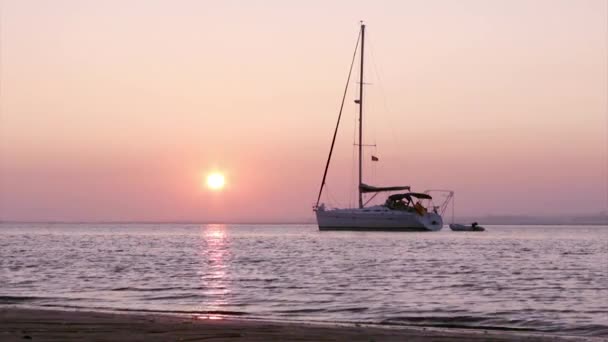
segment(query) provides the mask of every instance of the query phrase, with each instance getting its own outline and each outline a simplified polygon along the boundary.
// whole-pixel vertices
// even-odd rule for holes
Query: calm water
[[[489,227],[487,232],[479,233],[442,231],[434,233],[319,232],[312,225],[290,225],[62,224],[1,224],[0,229],[0,304],[56,307],[151,311],[213,315],[237,315],[254,318],[464,327],[532,330],[579,335],[608,336],[608,227]]]

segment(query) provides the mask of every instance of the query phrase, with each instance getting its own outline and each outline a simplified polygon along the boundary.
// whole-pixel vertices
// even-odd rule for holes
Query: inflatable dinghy
[[[450,224],[449,226],[452,231],[485,231],[484,227],[480,226],[475,222],[470,225],[456,224]]]

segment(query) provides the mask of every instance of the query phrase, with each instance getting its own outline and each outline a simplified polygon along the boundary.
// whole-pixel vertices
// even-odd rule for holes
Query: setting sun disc
[[[212,173],[207,176],[207,185],[210,189],[217,190],[221,189],[224,187],[225,183],[225,177],[220,173]]]

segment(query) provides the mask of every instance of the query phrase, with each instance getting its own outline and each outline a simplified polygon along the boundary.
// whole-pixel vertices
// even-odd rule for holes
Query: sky
[[[413,190],[454,189],[456,215],[557,215],[595,213],[608,210],[608,0],[479,0],[311,1],[2,0],[0,4],[0,220],[64,221],[312,222],[315,203],[361,19],[367,24],[365,82],[364,143],[376,146],[365,148],[364,182],[373,185],[411,185]],[[323,201],[335,206],[353,205],[355,184],[353,143],[357,110],[355,92],[349,91]],[[215,192],[205,187],[205,177],[213,171],[225,174],[226,188]],[[349,89],[356,89],[357,71]],[[370,155],[380,158],[372,164]]]

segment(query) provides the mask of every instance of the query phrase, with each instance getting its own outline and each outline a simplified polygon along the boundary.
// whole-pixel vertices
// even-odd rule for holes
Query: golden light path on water
[[[226,275],[226,266],[225,259],[227,246],[226,233],[227,226],[220,224],[209,224],[201,227],[203,239],[205,243],[201,247],[201,258],[205,261],[208,266],[207,271],[201,270],[200,273],[203,291],[206,298],[210,298],[209,301],[205,301],[202,305],[201,311],[208,312],[208,314],[197,316],[198,319],[220,320],[224,318],[222,315],[211,313],[217,311],[221,311],[223,306],[227,304],[225,298],[231,291],[227,288]]]

